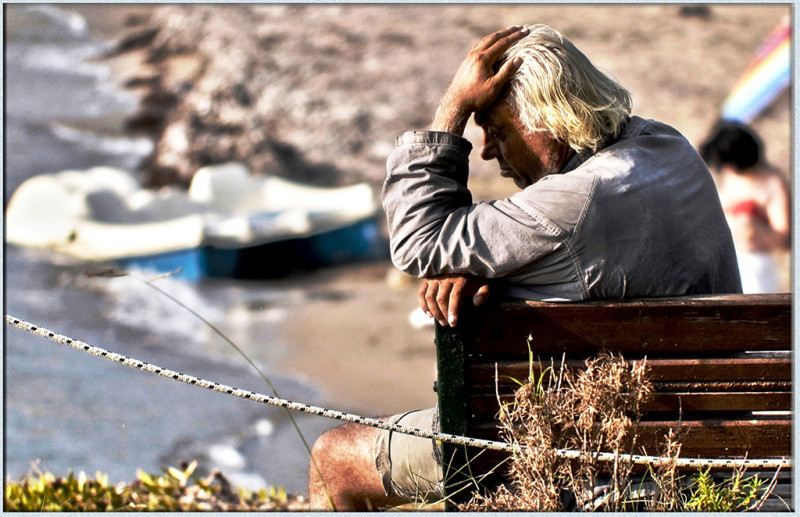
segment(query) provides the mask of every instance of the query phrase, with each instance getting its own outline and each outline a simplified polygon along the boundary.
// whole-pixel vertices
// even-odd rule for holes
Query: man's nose
[[[481,158],[484,160],[492,160],[498,156],[497,147],[495,142],[488,138],[484,138],[483,146],[481,152]]]

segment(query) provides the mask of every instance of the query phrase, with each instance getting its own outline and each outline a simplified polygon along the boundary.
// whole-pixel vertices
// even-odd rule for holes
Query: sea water
[[[253,489],[269,484],[283,485],[291,492],[305,492],[308,468],[307,451],[283,410],[183,384],[100,359],[4,325],[4,452],[6,477],[16,480],[33,471],[107,473],[112,482],[133,481],[139,468],[156,473],[183,460],[198,459],[201,473],[219,468],[233,483]],[[40,174],[105,165],[133,172],[153,146],[148,140],[123,135],[116,127],[136,106],[136,99],[115,87],[108,67],[93,59],[108,45],[94,37],[82,16],[57,6],[10,4],[6,5],[4,203],[25,179]],[[159,366],[225,384],[272,395],[266,383],[240,355],[205,324],[168,297],[143,282],[150,273],[135,270],[130,277],[87,277],[85,265],[59,260],[47,252],[6,246],[4,261],[4,312],[76,339]],[[277,330],[289,307],[305,302],[304,291],[271,283],[220,281],[192,283],[165,277],[154,284],[223,330],[261,367],[283,398],[317,404],[322,402],[314,386],[270,369],[292,344],[280,340]],[[293,414],[310,444],[319,433],[336,423],[316,416]]]

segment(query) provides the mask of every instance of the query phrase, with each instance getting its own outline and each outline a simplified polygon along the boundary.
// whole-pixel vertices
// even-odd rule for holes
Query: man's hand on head
[[[455,327],[458,321],[458,315],[464,299],[470,299],[475,307],[483,305],[490,298],[490,289],[487,279],[468,275],[443,275],[424,279],[418,293],[420,307],[428,316],[437,320],[440,325]]]
[[[488,35],[475,44],[461,64],[445,94],[438,109],[431,129],[435,131],[445,131],[462,135],[467,122],[472,113],[489,107],[497,98],[505,85],[511,78],[522,63],[522,59],[518,57],[505,63],[495,73],[494,66],[496,62],[511,45],[530,33],[526,27],[513,26]]]

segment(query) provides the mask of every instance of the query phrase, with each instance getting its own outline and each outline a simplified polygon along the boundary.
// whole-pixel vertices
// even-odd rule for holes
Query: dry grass
[[[623,447],[628,437],[635,436],[634,429],[638,422],[641,404],[650,396],[652,389],[645,377],[645,362],[638,362],[630,366],[621,358],[603,355],[587,362],[586,368],[577,373],[562,366],[560,370],[543,376],[536,382],[527,383],[517,390],[514,403],[502,408],[500,416],[503,437],[508,442],[517,445],[522,452],[513,458],[510,470],[511,488],[503,487],[490,496],[477,495],[465,506],[465,510],[557,511],[572,505],[564,499],[573,499],[577,508],[590,507],[597,498],[595,489],[601,477],[609,479],[610,493],[604,500],[604,509],[619,510],[624,500],[623,495],[631,489],[630,475],[632,464],[625,459]],[[580,460],[574,461],[561,458],[556,451],[564,449],[580,451]],[[599,462],[596,451],[611,451],[619,458],[612,462]]]
[[[680,437],[671,431],[663,447],[663,462],[643,475],[633,475],[629,454],[634,453],[642,404],[652,395],[652,385],[647,381],[645,361],[628,363],[622,357],[605,354],[586,361],[586,368],[577,372],[563,367],[556,371],[551,367],[538,379],[532,379],[517,390],[514,403],[501,407],[500,419],[503,438],[521,451],[512,457],[508,483],[489,494],[477,493],[459,509],[469,511],[632,511],[747,510],[763,501],[770,495],[757,475],[746,479],[741,471],[735,472],[720,484],[714,484],[706,471],[687,477],[678,473],[675,462],[681,453]],[[599,461],[597,451],[612,452],[615,456],[614,461]],[[580,451],[579,458],[571,460],[559,454],[560,450]]]

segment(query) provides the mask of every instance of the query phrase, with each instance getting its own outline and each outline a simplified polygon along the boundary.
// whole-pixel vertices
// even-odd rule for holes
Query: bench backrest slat
[[[744,355],[739,357],[686,359],[672,358],[648,358],[647,362],[650,381],[655,382],[677,382],[681,381],[694,382],[729,381],[733,383],[742,379],[768,381],[790,381],[792,377],[792,363],[791,352],[787,351],[781,354],[773,353],[773,357],[755,357]],[[526,380],[531,372],[537,377],[541,375],[540,363],[531,364],[526,360],[522,361],[475,362],[468,365],[465,373],[467,381],[472,385],[484,384],[489,379],[494,386],[495,371],[497,371],[501,384],[511,379]],[[581,360],[568,360],[566,365],[580,368],[585,363]]]
[[[660,413],[682,414],[684,419],[693,417],[695,413],[702,412],[704,417],[708,417],[712,413],[726,413],[725,418],[730,418],[734,412],[771,411],[788,411],[791,407],[792,393],[788,389],[781,391],[753,392],[662,392],[643,405],[642,409],[647,412],[644,416],[644,420],[664,418]],[[471,413],[471,422],[493,421],[498,407],[497,396],[489,393],[478,393],[467,397],[467,411]],[[500,402],[504,404],[514,402],[513,394],[507,393],[500,396]]]
[[[787,349],[787,338],[791,330],[790,303],[768,295],[727,295],[723,297],[690,297],[614,302],[555,303],[539,302],[516,302],[504,304],[491,312],[491,319],[473,327],[468,353],[499,355],[519,353],[529,339],[533,350],[539,353],[556,354],[567,352],[572,356],[579,354],[593,355],[604,349],[625,353],[656,352],[661,353],[762,351]],[[731,333],[732,322],[737,331]]]

